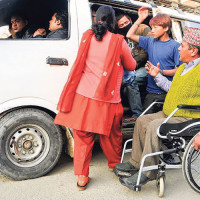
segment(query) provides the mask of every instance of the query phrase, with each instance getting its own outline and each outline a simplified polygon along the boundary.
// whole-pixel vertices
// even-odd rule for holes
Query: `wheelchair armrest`
[[[200,111],[200,106],[196,105],[178,105],[177,107],[182,110],[189,110],[196,111]]]
[[[154,106],[152,105],[159,104],[163,104],[164,103],[164,99],[154,99],[154,101],[142,112],[140,116],[144,116],[142,115],[146,114],[147,111],[152,107]]]
[[[154,99],[154,102],[159,102],[157,103],[161,102],[159,103],[164,103],[165,99]]]

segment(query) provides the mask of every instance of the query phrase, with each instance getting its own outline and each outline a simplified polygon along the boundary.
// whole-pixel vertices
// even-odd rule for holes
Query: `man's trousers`
[[[140,165],[143,157],[147,154],[156,152],[160,151],[161,144],[161,140],[158,138],[157,133],[157,129],[162,123],[166,118],[166,115],[162,112],[164,111],[160,111],[160,112],[152,114],[149,114],[139,117],[136,122],[134,129],[132,147],[132,152],[131,157],[129,161],[132,165],[138,169],[140,168]],[[148,166],[155,165],[159,164],[159,156],[155,156],[151,157],[148,157],[145,162],[144,166]],[[172,123],[176,123],[183,122],[191,119],[189,118],[177,117],[173,117],[167,122]],[[153,170],[155,171],[151,171],[143,172],[143,174],[144,174],[151,179],[155,179],[157,174],[157,170]]]

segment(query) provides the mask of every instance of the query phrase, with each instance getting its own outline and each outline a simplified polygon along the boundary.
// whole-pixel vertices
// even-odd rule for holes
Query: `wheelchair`
[[[152,170],[158,170],[157,178],[156,180],[156,184],[158,191],[158,196],[163,198],[165,187],[165,169],[175,169],[182,168],[183,174],[186,180],[192,189],[200,193],[200,150],[195,150],[193,146],[193,139],[196,134],[200,131],[200,119],[192,119],[188,121],[180,123],[173,124],[171,123],[167,123],[170,118],[180,109],[185,110],[189,110],[193,111],[200,112],[200,106],[178,105],[176,109],[170,114],[157,130],[157,135],[162,141],[165,146],[167,146],[167,150],[162,150],[158,152],[147,154],[143,157],[141,163],[138,177],[136,185],[134,187],[135,192],[141,190],[140,180],[142,172]],[[160,156],[160,163],[157,165],[144,167],[144,163],[146,158],[150,157],[153,156]],[[130,139],[125,142],[123,149],[121,161],[122,164],[124,157],[125,153],[131,152],[133,150],[127,148],[128,143],[132,142],[133,139]],[[168,162],[167,156],[175,154],[181,161],[176,163]],[[151,104],[141,115],[143,115],[153,106],[158,103],[163,104],[164,100],[157,100]]]

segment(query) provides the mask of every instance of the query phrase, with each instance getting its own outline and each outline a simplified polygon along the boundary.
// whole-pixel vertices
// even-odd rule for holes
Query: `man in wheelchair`
[[[127,187],[134,190],[139,174],[140,165],[143,157],[148,154],[160,151],[162,141],[158,138],[157,131],[158,128],[166,119],[180,104],[187,105],[200,105],[200,35],[200,29],[196,28],[190,28],[186,27],[185,30],[183,40],[179,49],[180,59],[184,64],[179,67],[172,82],[171,82],[160,73],[159,64],[155,67],[150,63],[147,64],[147,73],[154,77],[157,85],[167,92],[168,92],[164,103],[163,110],[157,113],[140,116],[137,120],[135,124],[133,136],[131,159],[128,162],[117,164],[114,170],[115,174],[119,176],[122,184]],[[200,118],[200,113],[193,110],[186,110],[180,109],[169,119],[168,123],[175,123],[186,122],[191,119]],[[157,170],[151,170],[149,171],[142,172],[140,179],[140,186],[148,182],[148,181],[156,179],[157,174]],[[152,157],[147,157],[145,160],[144,166],[159,165],[159,156],[154,156]]]

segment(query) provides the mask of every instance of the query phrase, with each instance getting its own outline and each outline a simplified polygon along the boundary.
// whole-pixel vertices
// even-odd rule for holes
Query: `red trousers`
[[[89,166],[92,156],[92,151],[95,139],[95,133],[91,133],[77,130],[73,129],[74,141],[74,171],[75,175],[83,175],[88,176],[89,174]],[[121,122],[122,116],[120,113],[119,115],[115,115],[112,126],[111,131],[109,136],[99,134],[100,142],[101,147],[104,153],[108,160],[108,164],[109,168],[114,168],[116,164],[120,163],[122,148],[122,129]]]

